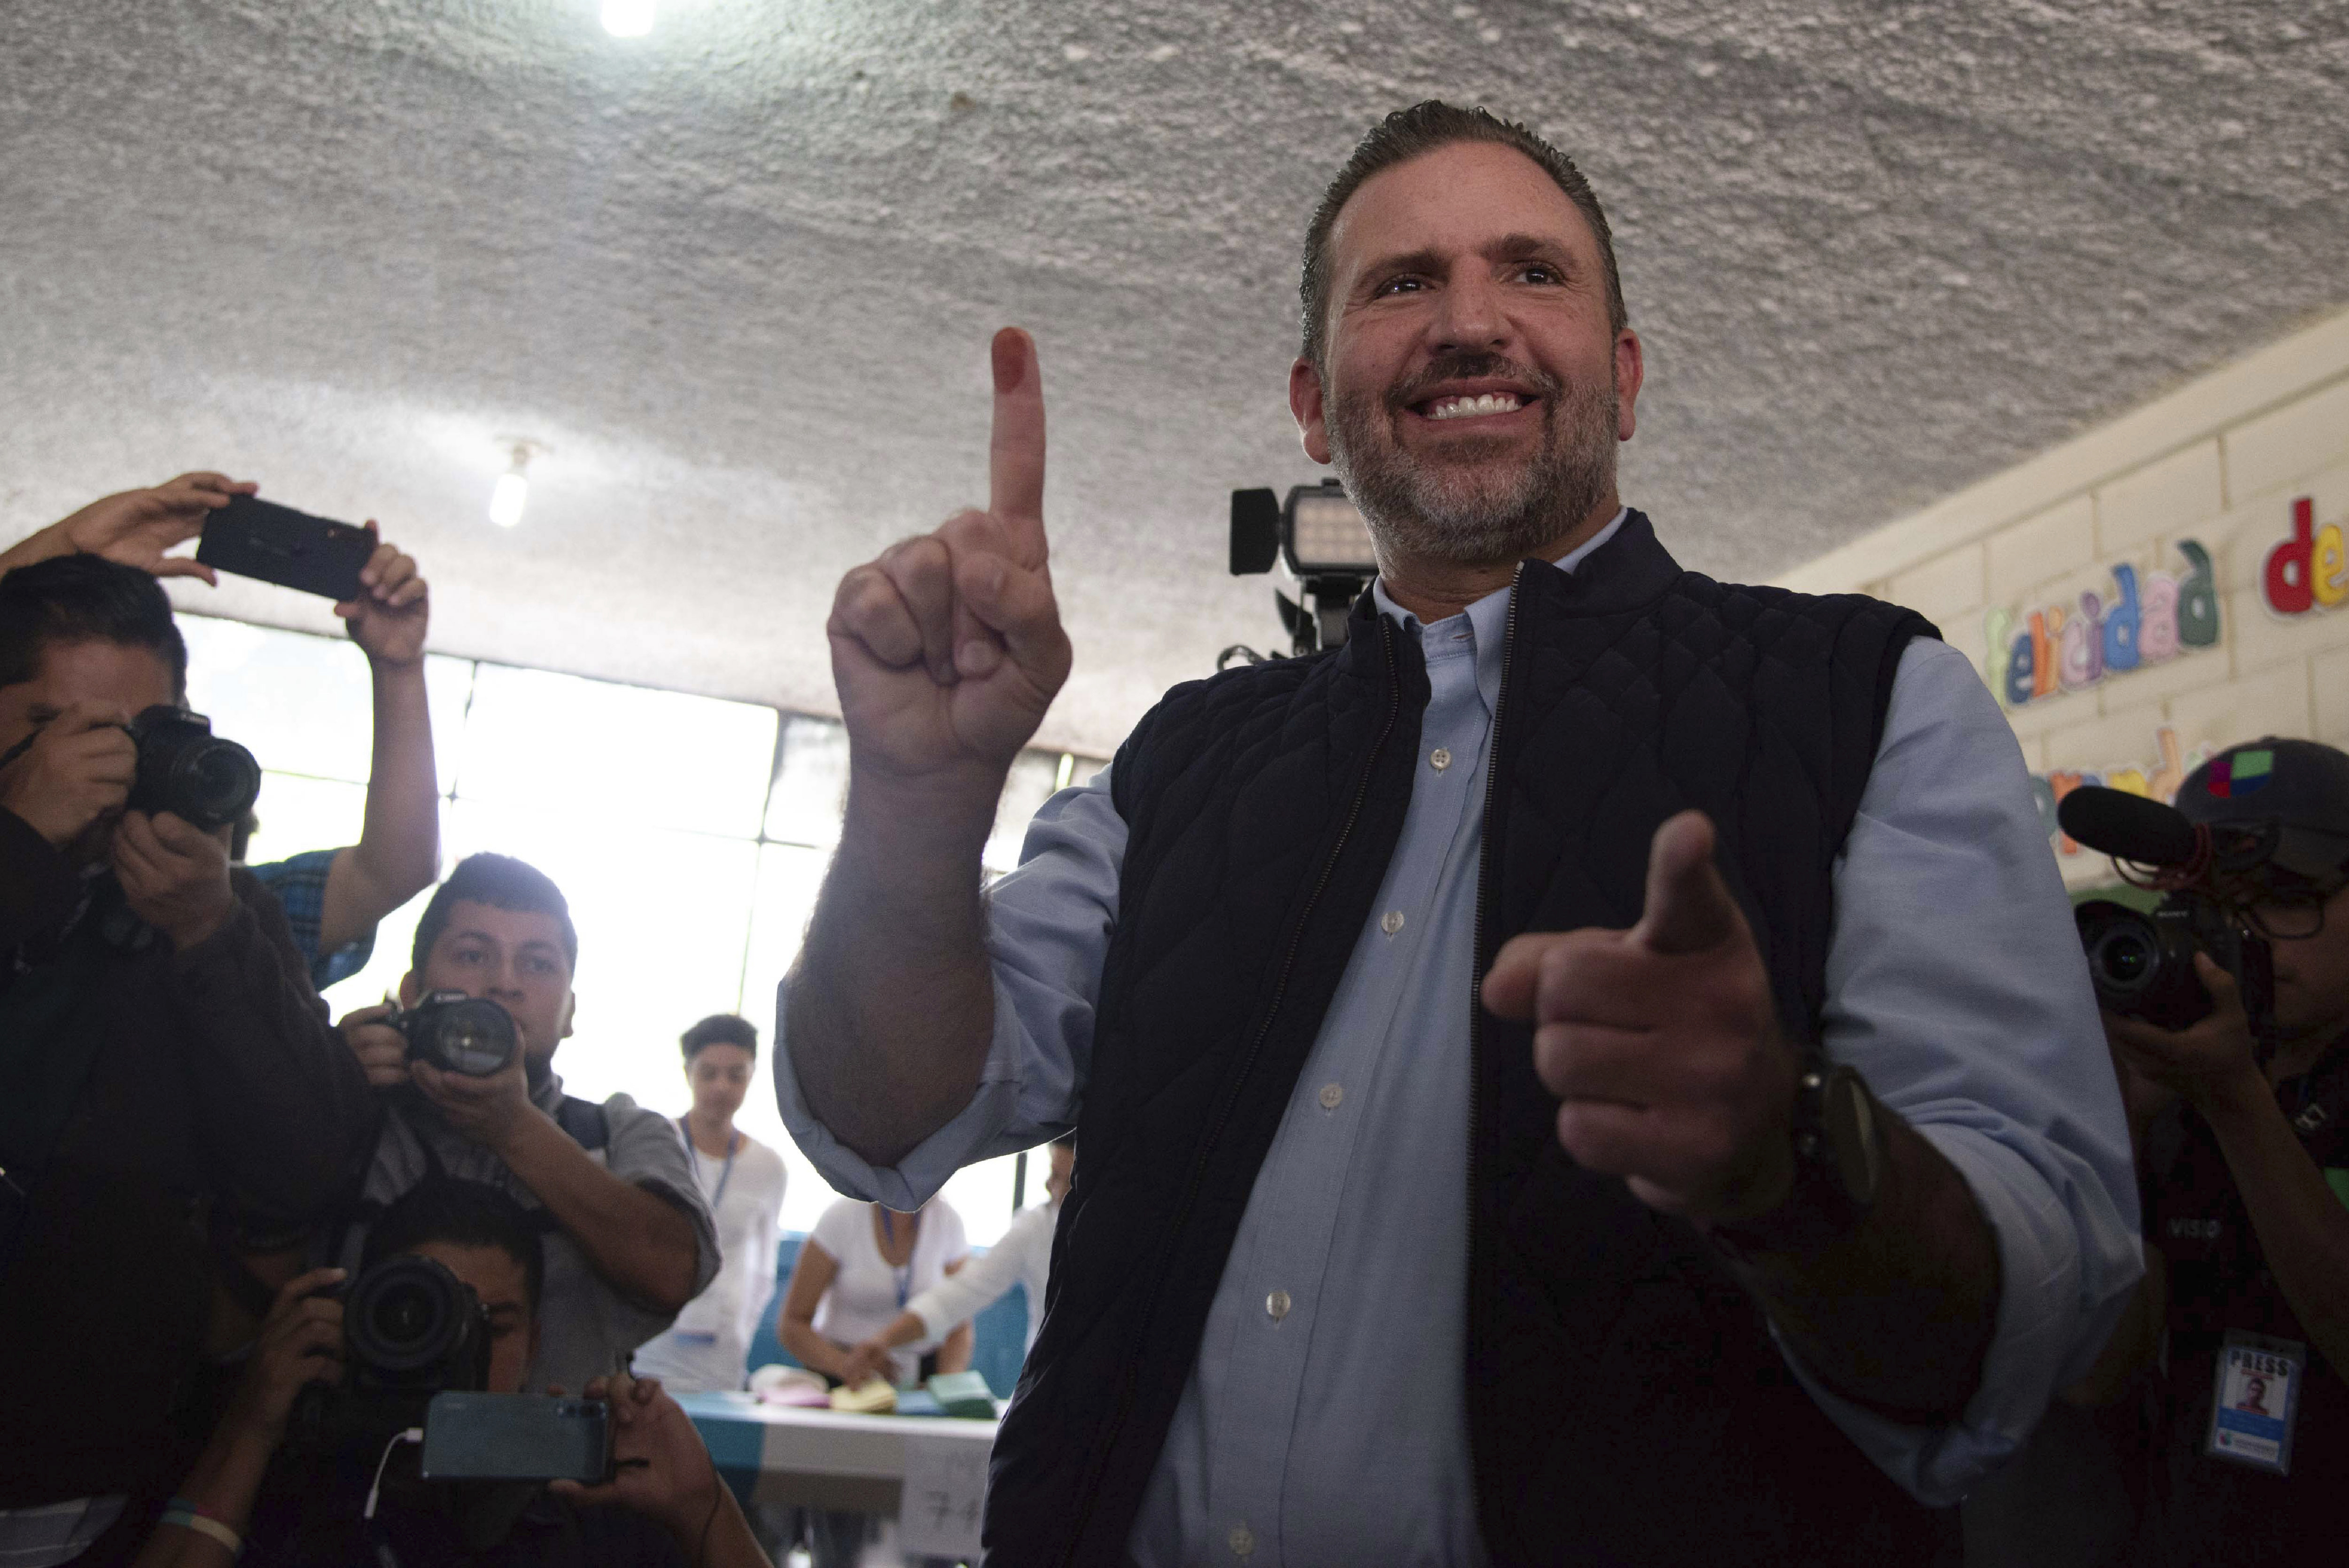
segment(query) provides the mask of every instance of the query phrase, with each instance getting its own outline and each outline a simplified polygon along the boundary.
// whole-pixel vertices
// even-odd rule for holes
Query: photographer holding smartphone
[[[150,799],[158,754],[131,735],[156,723],[219,766],[220,781],[250,786],[252,758],[181,717],[187,654],[162,590],[145,569],[76,552],[18,566],[0,581],[0,1341],[10,1348],[11,1391],[0,1410],[0,1558],[25,1568],[69,1560],[99,1536],[169,1458],[159,1441],[178,1389],[197,1363],[214,1275],[205,1230],[214,1212],[233,1213],[248,1234],[289,1234],[322,1217],[367,1148],[377,1117],[360,1073],[328,1026],[274,901],[228,861],[224,832],[189,820],[220,801],[170,789]]]
[[[360,531],[318,520],[305,520],[343,532],[366,558],[357,562],[357,587],[346,580],[327,593],[351,592],[334,607],[369,663],[372,704],[373,749],[362,832],[357,844],[309,851],[249,868],[285,908],[295,942],[320,990],[359,971],[370,957],[379,921],[434,882],[439,865],[437,779],[423,669],[423,645],[429,617],[429,586],[413,558],[378,538],[372,520]],[[195,577],[216,586],[218,568],[208,561],[170,552],[201,536],[215,512],[255,508],[256,482],[194,470],[156,486],[110,493],[0,552],[0,573],[70,553],[94,555],[161,577]],[[231,839],[231,859],[242,864],[253,820],[248,814]]]
[[[767,1563],[685,1414],[654,1380],[594,1380],[583,1394],[611,1404],[613,1479],[600,1485],[423,1481],[414,1444],[400,1440],[402,1413],[384,1435],[360,1420],[334,1429],[350,1434],[322,1449],[305,1442],[301,1407],[328,1387],[348,1401],[347,1365],[360,1353],[357,1336],[347,1336],[342,1269],[312,1270],[284,1285],[253,1346],[230,1408],[166,1508],[138,1560],[138,1568],[205,1568],[243,1560],[255,1565],[357,1562],[533,1565],[700,1563],[744,1568]],[[367,1267],[403,1258],[425,1259],[446,1272],[487,1334],[481,1392],[519,1394],[538,1330],[543,1265],[539,1233],[529,1213],[510,1196],[487,1184],[447,1180],[418,1188],[385,1213],[371,1235]]]

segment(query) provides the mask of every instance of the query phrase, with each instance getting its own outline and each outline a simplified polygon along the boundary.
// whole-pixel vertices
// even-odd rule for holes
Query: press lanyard
[[[909,1295],[913,1260],[912,1250],[909,1246],[906,1262],[902,1267],[892,1265],[892,1272],[897,1306],[901,1311],[905,1307]],[[879,1207],[884,1232],[888,1245],[892,1247],[895,1245],[892,1211],[885,1205]]]
[[[719,1180],[714,1191],[708,1198],[709,1206],[714,1218],[719,1207],[733,1168],[742,1137],[738,1128],[732,1132]],[[691,1154],[696,1156],[697,1185],[699,1151],[693,1142],[689,1126],[686,1119],[679,1118],[678,1124]]]

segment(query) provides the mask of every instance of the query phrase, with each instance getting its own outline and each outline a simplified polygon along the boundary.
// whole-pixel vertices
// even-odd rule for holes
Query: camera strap
[[[567,1095],[562,1097],[554,1119],[563,1130],[585,1150],[592,1152],[604,1150],[609,1142],[609,1121],[601,1104]]]
[[[390,1116],[387,1116],[378,1135],[378,1150],[372,1150],[361,1171],[358,1187],[336,1229],[337,1240],[330,1261],[356,1274],[369,1229],[390,1204],[365,1195],[366,1181],[377,1165],[380,1142],[392,1134]],[[554,1119],[563,1130],[585,1150],[593,1152],[605,1149],[609,1141],[609,1119],[601,1105],[565,1094],[556,1108]],[[412,1187],[450,1180],[429,1138],[410,1130],[426,1172]],[[533,1212],[545,1232],[559,1229],[543,1205],[533,1205]]]

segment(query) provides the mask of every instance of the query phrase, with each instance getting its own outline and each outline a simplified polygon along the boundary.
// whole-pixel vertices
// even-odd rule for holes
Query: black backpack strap
[[[592,1151],[604,1149],[609,1141],[609,1124],[604,1108],[594,1102],[565,1094],[558,1106],[555,1119],[564,1132],[584,1149]]]

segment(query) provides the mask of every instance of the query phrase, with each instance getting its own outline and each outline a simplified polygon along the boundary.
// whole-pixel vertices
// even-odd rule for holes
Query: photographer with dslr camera
[[[342,1020],[343,1032],[370,1083],[382,1091],[385,1118],[354,1218],[330,1260],[347,1265],[374,1213],[419,1183],[442,1174],[499,1185],[538,1212],[547,1233],[545,1311],[530,1372],[532,1385],[576,1387],[626,1365],[630,1352],[665,1328],[717,1273],[720,1257],[712,1217],[673,1123],[620,1094],[597,1104],[567,1096],[550,1064],[558,1044],[571,1033],[577,935],[562,892],[543,873],[516,859],[485,852],[466,858],[432,895],[419,922],[398,1005],[363,1008]]]
[[[2147,935],[2161,925],[2084,907],[2082,921],[2139,1153],[2149,1273],[2095,1378],[2107,1398],[2168,1344],[2151,1490],[2139,1560],[2181,1563],[2299,1563],[2329,1559],[2338,1549],[2338,1501],[2328,1482],[2349,1468],[2349,754],[2307,740],[2266,738],[2226,750],[2190,774],[2178,793],[2173,850],[2158,848],[2162,812],[2092,795],[2064,813],[2067,831],[2155,872],[2172,916],[2195,916],[2193,945]]]
[[[376,1115],[361,1075],[329,1027],[275,902],[228,861],[226,825],[250,807],[260,776],[251,756],[182,711],[187,655],[162,589],[146,571],[91,553],[63,553],[0,575],[0,1343],[10,1350],[10,1392],[0,1411],[0,1556],[25,1568],[67,1560],[90,1543],[166,1460],[157,1437],[199,1355],[214,1277],[205,1233],[219,1213],[233,1213],[247,1237],[293,1233],[324,1217],[366,1150]]]
[[[248,868],[279,900],[314,983],[321,990],[366,966],[379,921],[432,882],[438,869],[438,788],[422,663],[429,592],[412,558],[379,542],[359,574],[364,592],[334,608],[369,662],[374,744],[361,836],[356,845],[309,851]],[[196,577],[216,585],[214,567],[169,552],[200,536],[212,511],[259,488],[213,471],[191,471],[159,485],[106,495],[0,553],[0,573],[65,554],[91,553],[161,577]],[[230,842],[232,860],[242,864],[253,819],[242,818]]]
[[[342,1269],[311,1270],[280,1289],[230,1407],[139,1558],[139,1568],[205,1568],[243,1559],[255,1565],[335,1563],[530,1564],[764,1564],[767,1561],[685,1414],[654,1380],[595,1379],[582,1391],[589,1401],[607,1400],[611,1470],[601,1483],[422,1480],[411,1430],[461,1418],[427,1406],[444,1390],[518,1395],[536,1336],[544,1262],[533,1218],[505,1192],[481,1183],[443,1179],[416,1188],[382,1215],[370,1237],[366,1264],[346,1293]]]

